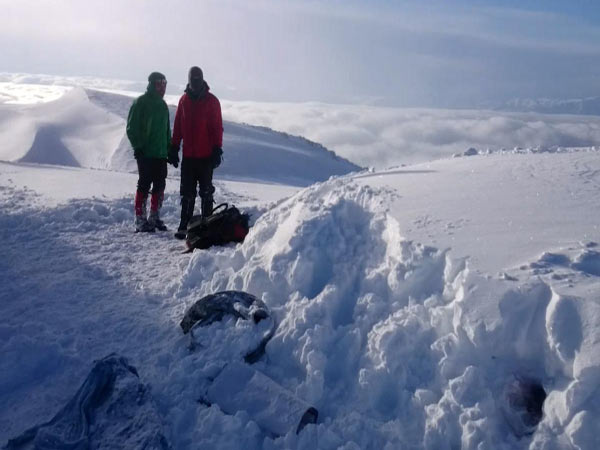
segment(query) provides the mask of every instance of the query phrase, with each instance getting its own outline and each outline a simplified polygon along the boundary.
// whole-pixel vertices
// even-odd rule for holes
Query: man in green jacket
[[[164,223],[160,218],[160,210],[162,205],[166,183],[168,150],[171,142],[171,132],[169,118],[169,111],[166,103],[163,99],[166,89],[167,82],[165,76],[158,72],[152,72],[148,78],[148,84],[146,92],[135,100],[130,109],[127,122],[127,135],[132,145],[137,163],[139,176],[135,198],[135,220],[136,232],[152,232],[156,229],[163,231],[167,229]],[[146,218],[146,202],[152,184],[150,214]]]

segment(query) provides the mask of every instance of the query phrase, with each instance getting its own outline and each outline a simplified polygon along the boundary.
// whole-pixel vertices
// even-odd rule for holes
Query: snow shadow
[[[79,163],[74,157],[62,141],[60,128],[50,125],[40,126],[36,133],[35,137],[30,149],[27,152],[18,162],[59,165],[75,167],[80,167]]]
[[[91,368],[94,360],[99,359],[114,351],[129,356],[133,366],[145,362],[156,352],[151,343],[170,333],[170,325],[160,320],[162,296],[130,287],[119,273],[108,270],[103,262],[116,257],[114,241],[123,240],[123,246],[131,244],[129,198],[113,202],[94,200],[74,202],[52,209],[36,209],[29,206],[35,201],[33,193],[2,187],[11,191],[0,215],[0,250],[3,256],[0,260],[0,315],[4,318],[0,327],[0,406],[0,442],[4,442],[29,427],[50,419],[73,394]],[[140,367],[140,377],[144,378],[144,369]]]

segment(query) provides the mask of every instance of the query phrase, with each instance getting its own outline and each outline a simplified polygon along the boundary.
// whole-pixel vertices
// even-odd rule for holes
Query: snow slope
[[[181,245],[166,233],[132,234],[131,191],[136,175],[101,170],[0,162],[0,305],[4,319],[0,327],[0,443],[53,416],[81,384],[95,360],[115,351],[127,357],[150,388],[172,448],[273,449],[384,449],[407,448],[448,449],[598,449],[597,426],[600,420],[600,232],[598,225],[600,162],[597,150],[573,150],[552,153],[512,152],[447,159],[383,171],[344,175],[300,189],[292,178],[289,186],[226,180],[218,181],[216,198],[230,201],[253,214],[252,227],[244,243],[181,255]],[[255,368],[319,411],[319,423],[276,437],[263,428],[252,410],[229,411],[204,401],[207,387],[227,363],[239,360],[250,329],[245,321],[226,320],[214,324],[201,334],[202,346],[192,352],[178,325],[187,307],[206,294],[225,289],[242,289],[264,300],[279,326]],[[525,397],[519,388],[529,382],[540,384],[547,394],[539,425],[523,423],[514,407]],[[174,227],[178,219],[177,179],[168,181],[164,210],[167,226]],[[98,186],[111,186],[100,194]]]
[[[125,125],[132,98],[127,96],[84,89],[77,87],[67,91],[58,99],[42,103],[16,104],[14,100],[0,105],[0,136],[5,144],[0,151],[0,160],[126,171],[137,171],[131,147],[125,133]],[[320,145],[298,137],[276,132],[266,128],[224,122],[224,162],[216,173],[217,177],[265,181],[303,186],[326,179],[330,176],[356,171],[359,167],[337,156]],[[46,95],[52,98],[55,93],[46,86],[20,85],[20,91],[9,83],[5,83],[3,92],[30,92],[29,96],[20,96],[20,103]],[[174,120],[175,107],[170,106],[171,120]],[[172,168],[170,174],[176,174]]]
[[[528,262],[545,251],[563,251],[569,247],[578,246],[580,241],[598,241],[600,234],[600,186],[596,169],[599,151],[583,148],[558,152],[494,154],[468,157],[461,161],[446,159],[378,172],[358,175],[357,180],[379,187],[392,186],[398,193],[390,209],[397,212],[403,231],[417,241],[430,243],[441,248],[459,248],[479,270],[494,274],[499,270],[517,267]]]

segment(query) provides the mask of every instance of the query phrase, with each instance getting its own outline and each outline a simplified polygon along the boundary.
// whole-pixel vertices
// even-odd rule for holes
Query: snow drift
[[[472,273],[464,260],[453,260],[447,252],[404,240],[396,221],[385,212],[386,193],[341,179],[306,189],[261,217],[242,246],[217,252],[199,252],[193,256],[181,280],[178,295],[183,298],[224,289],[240,289],[260,295],[274,313],[280,326],[267,347],[267,359],[260,368],[320,411],[324,421],[298,438],[288,434],[285,446],[304,448],[334,448],[352,441],[357,448],[524,448],[531,443],[548,449],[557,442],[574,445],[586,440],[598,415],[588,409],[599,400],[600,360],[594,357],[577,358],[577,348],[597,345],[598,331],[580,325],[584,317],[599,318],[600,309],[595,303],[561,296],[545,281],[535,277],[522,283],[488,278]],[[517,412],[508,405],[505,392],[516,379],[531,379],[549,391],[542,421],[525,440],[526,428]],[[575,268],[571,276],[585,281],[587,274]]]
[[[119,145],[123,132],[123,124],[119,118],[95,106],[89,102],[83,89],[74,89],[67,92],[57,100],[46,103],[30,105],[0,105],[0,135],[5,143],[0,154],[1,159],[7,161],[19,161],[80,167],[109,168],[114,149]]]

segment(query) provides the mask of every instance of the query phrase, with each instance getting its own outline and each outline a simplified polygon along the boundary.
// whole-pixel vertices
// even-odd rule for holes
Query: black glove
[[[143,149],[141,148],[135,148],[134,151],[134,158],[137,159],[138,159],[144,156],[143,153]]]
[[[222,160],[223,151],[221,147],[214,146],[216,147],[213,147],[211,158],[213,169],[219,167],[222,161]]]
[[[172,165],[176,168],[177,168],[180,160],[179,159],[178,150],[180,150],[176,147],[171,147],[168,154],[168,163]]]

